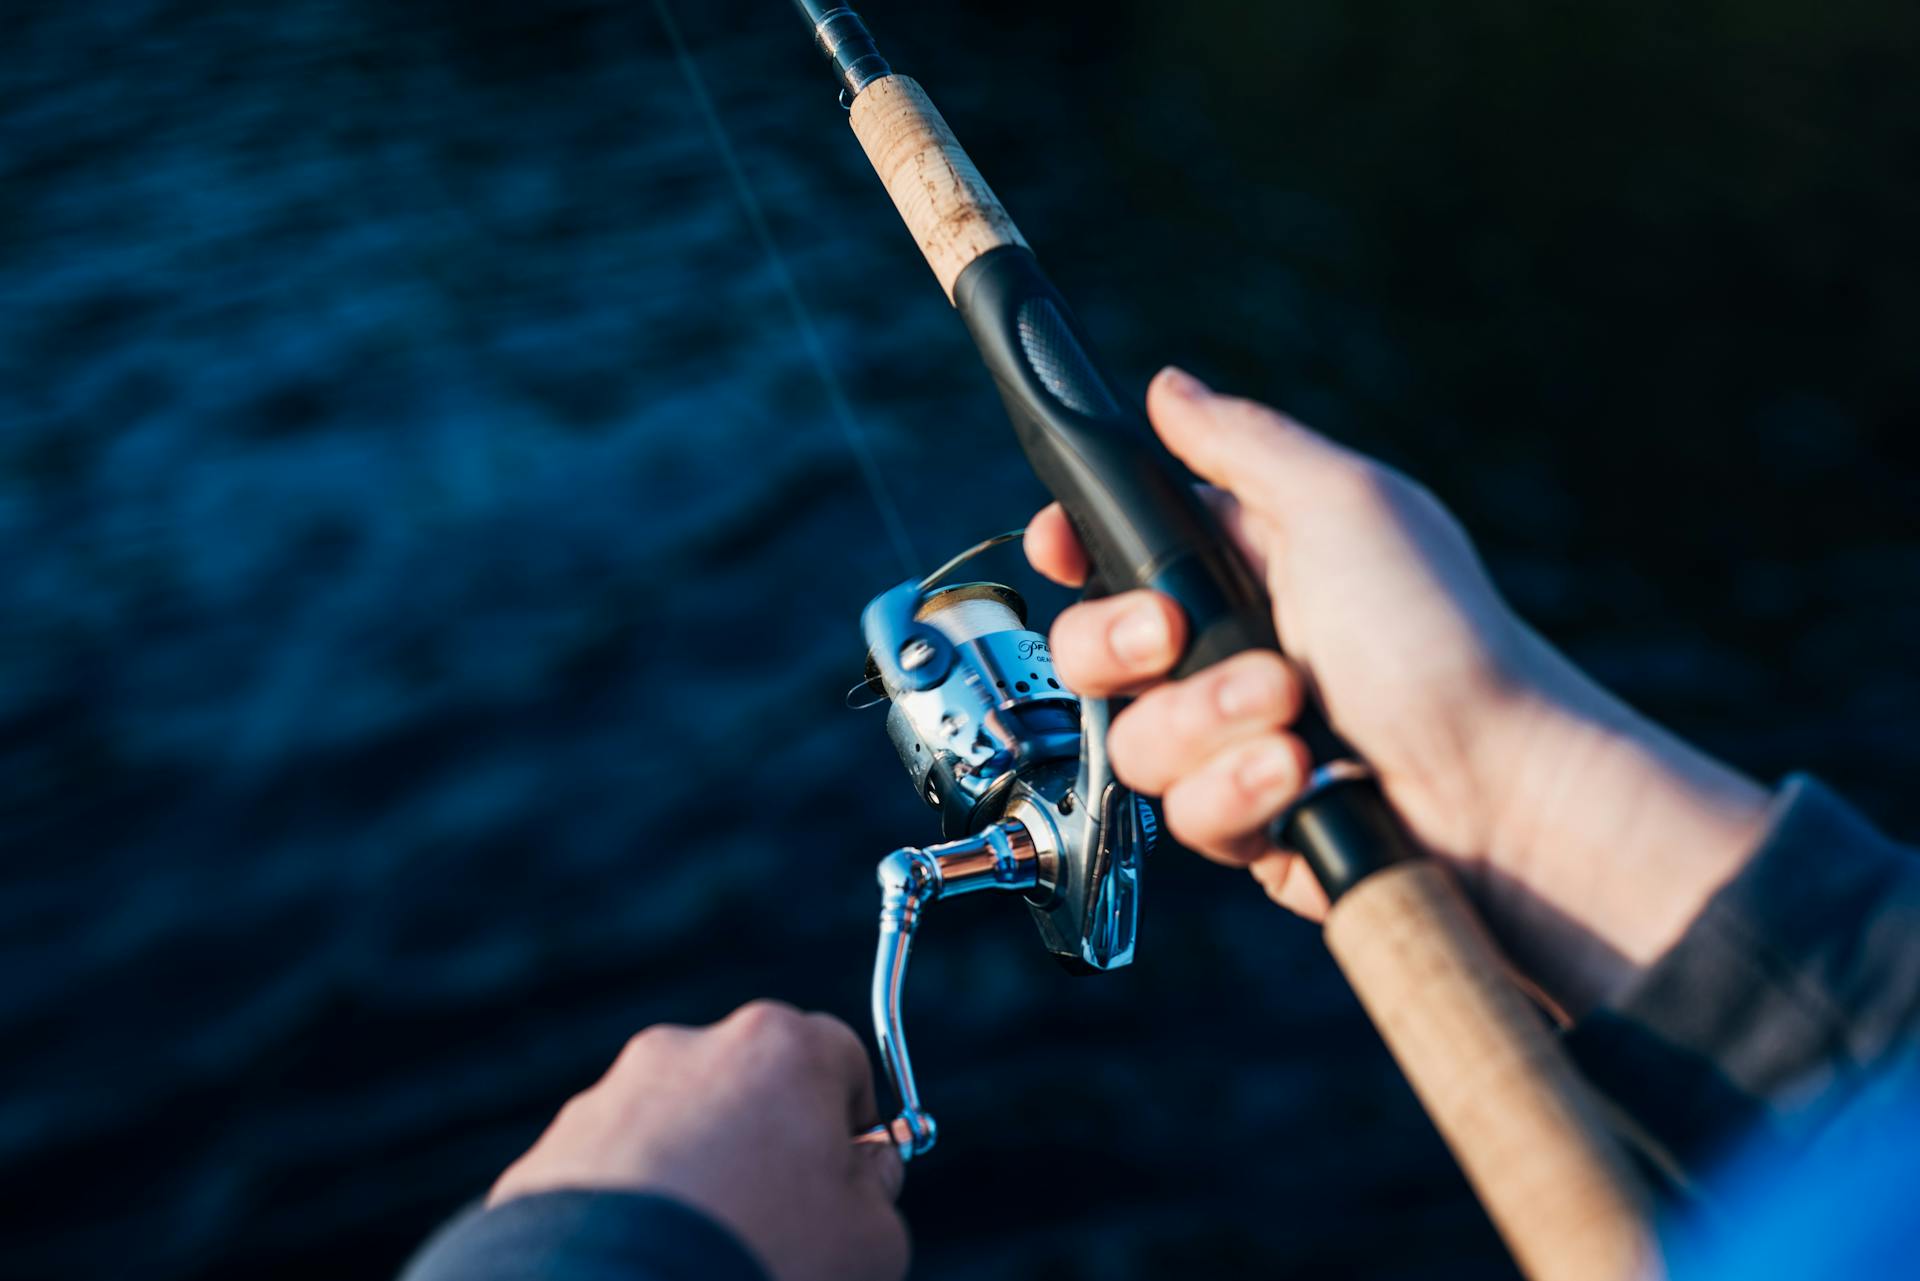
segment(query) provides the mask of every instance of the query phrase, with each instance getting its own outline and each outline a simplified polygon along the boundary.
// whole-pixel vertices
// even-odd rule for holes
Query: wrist
[[[1571,1018],[1617,999],[1679,939],[1713,894],[1743,867],[1764,834],[1769,797],[1765,789],[1634,712],[1530,632],[1528,670],[1490,738],[1479,794],[1493,799],[1477,889],[1490,924],[1517,963]]]

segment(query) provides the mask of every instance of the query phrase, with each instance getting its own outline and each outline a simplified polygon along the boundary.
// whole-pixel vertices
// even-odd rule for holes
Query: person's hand
[[[901,1162],[891,1144],[852,1143],[853,1136],[879,1120],[869,1059],[858,1037],[840,1020],[760,1000],[707,1028],[656,1025],[633,1037],[603,1079],[568,1102],[534,1145],[499,1177],[488,1204],[561,1187],[648,1190],[676,1198],[724,1223],[746,1244],[776,1281],[896,1281],[906,1272],[909,1246],[905,1225],[893,1205],[904,1178]]]
[[[1759,788],[1644,721],[1584,676],[1511,613],[1492,586],[1463,531],[1432,495],[1390,469],[1337,446],[1258,403],[1214,394],[1189,375],[1166,369],[1149,388],[1148,415],[1169,449],[1216,489],[1207,491],[1230,535],[1267,585],[1285,653],[1244,653],[1178,683],[1163,680],[1185,646],[1185,620],[1170,599],[1143,591],[1076,605],[1057,619],[1050,644],[1063,681],[1084,696],[1139,695],[1112,723],[1108,751],[1119,778],[1140,792],[1163,797],[1167,828],[1184,844],[1220,862],[1248,867],[1274,900],[1317,920],[1327,900],[1300,860],[1267,844],[1265,827],[1299,791],[1310,766],[1304,745],[1286,729],[1314,689],[1335,729],[1375,766],[1389,800],[1426,847],[1452,861],[1521,969],[1570,1015],[1615,995],[1678,938],[1708,896],[1739,867],[1759,837],[1767,798]],[[1087,559],[1057,504],[1042,511],[1027,529],[1027,553],[1038,571],[1071,586],[1085,580]]]

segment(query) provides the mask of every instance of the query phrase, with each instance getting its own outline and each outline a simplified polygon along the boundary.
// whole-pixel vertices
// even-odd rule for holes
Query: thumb
[[[1358,470],[1359,457],[1274,410],[1251,400],[1216,394],[1197,378],[1171,365],[1158,373],[1147,390],[1147,408],[1150,421],[1169,450],[1201,478],[1234,494],[1248,509],[1278,519]]]

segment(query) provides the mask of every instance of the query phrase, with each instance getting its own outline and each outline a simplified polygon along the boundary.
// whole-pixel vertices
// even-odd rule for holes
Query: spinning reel
[[[1025,601],[1011,588],[992,582],[940,583],[976,555],[1021,535],[1015,531],[981,542],[919,582],[908,581],[874,598],[863,611],[862,628],[868,650],[866,678],[849,696],[870,695],[863,707],[888,702],[888,732],[920,795],[940,813],[944,844],[896,849],[878,865],[882,902],[871,999],[878,1048],[903,1110],[894,1120],[868,1131],[860,1141],[892,1141],[904,1160],[928,1152],[937,1137],[933,1118],[923,1109],[905,1038],[901,1004],[910,951],[922,913],[934,901],[990,889],[1022,894],[1049,951],[1073,972],[1090,973],[1126,966],[1134,956],[1141,865],[1158,832],[1152,807],[1115,782],[1106,759],[1107,703],[1076,698],[1055,676],[1047,639],[1027,626]]]

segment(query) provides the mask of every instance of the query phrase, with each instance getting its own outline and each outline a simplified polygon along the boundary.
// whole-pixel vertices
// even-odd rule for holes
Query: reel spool
[[[878,867],[883,900],[872,992],[873,1015],[882,1061],[903,1103],[900,1116],[860,1138],[895,1143],[904,1160],[931,1148],[936,1129],[921,1106],[905,1042],[901,1002],[911,941],[926,906],[939,898],[990,889],[1022,892],[1048,949],[1071,971],[1086,973],[1119,968],[1133,959],[1141,863],[1158,835],[1152,808],[1114,781],[1104,753],[1109,710],[1103,700],[1079,700],[1056,676],[1045,636],[1028,628],[1026,604],[1013,588],[986,581],[938,587],[940,580],[976,555],[1022,534],[1013,530],[970,548],[924,580],[903,583],[869,602],[861,621],[868,648],[866,678],[848,697],[856,707],[888,702],[887,730],[920,796],[940,812],[945,845],[896,849]]]
[[[942,835],[959,838],[1002,814],[1022,769],[1077,757],[1081,735],[1079,701],[1055,676],[1046,637],[1026,627],[1027,606],[1016,590],[996,583],[974,582],[944,587],[922,595],[914,619],[941,632],[960,657],[941,684],[924,690],[886,682],[871,651],[868,657],[868,685],[889,702],[886,729],[920,796],[941,813]]]

